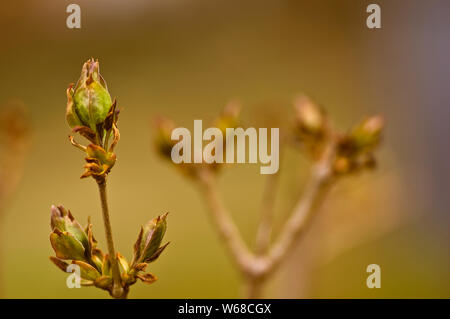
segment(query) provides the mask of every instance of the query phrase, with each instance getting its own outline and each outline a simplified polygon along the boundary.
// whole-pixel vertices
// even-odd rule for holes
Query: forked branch
[[[215,175],[208,169],[199,170],[198,181],[208,206],[213,223],[224,242],[231,256],[246,280],[248,287],[247,286],[249,297],[258,297],[259,293],[256,287],[262,282],[264,278],[268,277],[286,257],[293,246],[300,238],[308,223],[312,218],[325,194],[332,176],[331,169],[331,161],[334,156],[334,144],[330,143],[322,159],[314,168],[310,183],[308,184],[304,194],[301,199],[297,202],[289,219],[286,223],[279,238],[274,244],[272,248],[265,253],[252,253],[243,240],[237,228],[223,204],[219,196],[215,179]],[[269,224],[264,227],[270,227]]]
[[[247,296],[253,298],[259,297],[263,283],[278,267],[286,258],[294,246],[299,241],[318,210],[329,188],[338,177],[374,167],[375,163],[373,152],[379,143],[384,121],[380,116],[372,116],[364,120],[347,133],[335,132],[324,110],[306,98],[301,97],[295,101],[295,129],[289,137],[293,137],[303,151],[313,160],[312,173],[303,195],[298,199],[289,218],[282,229],[278,238],[272,245],[270,239],[273,225],[274,205],[278,175],[268,176],[268,183],[264,191],[261,216],[256,238],[255,253],[248,248],[219,195],[216,177],[221,168],[221,164],[201,165],[186,163],[177,166],[181,172],[195,180],[207,204],[213,225],[224,243],[231,257],[237,266],[247,285]],[[170,151],[176,142],[172,140],[171,133],[175,126],[173,122],[166,118],[159,118],[157,122],[157,132],[156,145],[159,152],[167,159],[171,159]],[[222,131],[229,127],[237,127],[239,112],[230,112],[229,108],[225,108],[217,122]]]

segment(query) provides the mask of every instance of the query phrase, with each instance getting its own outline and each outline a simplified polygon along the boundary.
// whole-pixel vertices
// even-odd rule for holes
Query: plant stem
[[[290,218],[285,224],[280,234],[280,238],[276,242],[264,258],[266,261],[266,272],[272,272],[285,258],[287,254],[292,248],[294,244],[298,241],[311,220],[314,217],[328,190],[332,180],[331,161],[334,158],[335,146],[332,141],[327,147],[320,161],[314,166],[311,178],[302,196],[298,201],[294,208]]]
[[[253,255],[248,249],[241,237],[240,233],[235,224],[224,207],[216,188],[214,174],[207,169],[202,169],[199,173],[199,184],[211,214],[213,224],[216,228],[220,236],[223,240],[230,253],[233,260],[237,265],[240,271],[245,275],[251,270]]]
[[[213,173],[207,169],[201,169],[197,177],[208,206],[213,223],[228,249],[233,260],[243,276],[245,287],[245,294],[247,298],[260,298],[261,292],[266,280],[278,267],[292,249],[293,245],[298,241],[322,202],[332,181],[331,163],[335,155],[335,144],[333,138],[324,151],[321,159],[314,166],[311,178],[302,197],[297,202],[289,219],[282,230],[280,236],[269,251],[260,251],[256,254],[252,253],[242,239],[240,233],[223,204],[219,196]],[[263,229],[258,231],[258,238],[271,235],[263,232],[271,231],[272,207],[267,207],[262,218],[270,220],[263,221]],[[270,242],[262,239],[256,249],[267,250]],[[268,187],[270,192],[276,180],[272,180]],[[269,204],[273,206],[273,198],[269,198]]]
[[[127,291],[123,288],[119,266],[115,251],[113,238],[108,206],[106,188],[106,177],[100,177],[96,179],[99,190],[100,197],[104,224],[108,250],[112,273],[113,281],[113,287],[110,293],[113,298],[123,299],[127,297]]]
[[[265,277],[247,277],[244,283],[244,295],[246,299],[257,299],[261,298],[263,288],[266,282]]]
[[[274,216],[274,209],[276,197],[278,183],[280,178],[280,168],[275,174],[271,174],[266,177],[266,183],[263,192],[259,223],[256,235],[255,246],[255,250],[256,254],[261,256],[267,253],[271,240]],[[283,153],[284,153],[283,142],[284,138],[282,138],[280,144],[280,158],[279,163],[282,163]]]
[[[260,220],[257,232],[255,250],[257,254],[262,255],[266,252],[269,246],[272,232],[273,219],[274,215],[274,206],[276,194],[276,190],[277,182],[279,178],[279,173],[275,173],[268,176],[263,195],[262,205],[261,209]]]

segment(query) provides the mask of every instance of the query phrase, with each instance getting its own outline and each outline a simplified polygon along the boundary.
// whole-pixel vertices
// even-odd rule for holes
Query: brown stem
[[[207,169],[199,169],[198,181],[209,208],[213,223],[228,249],[233,260],[243,275],[246,290],[245,294],[247,298],[259,298],[267,278],[275,271],[291,250],[294,244],[298,241],[317,210],[331,183],[333,175],[331,168],[331,163],[335,155],[335,146],[334,139],[331,139],[318,163],[314,166],[311,179],[303,195],[298,201],[294,208],[291,216],[282,230],[280,236],[271,249],[266,252],[255,254],[250,251],[242,239],[240,233],[223,204],[218,193],[213,173]],[[259,232],[261,237],[263,231],[271,230],[271,223],[264,222]],[[269,242],[261,241],[260,248],[268,248]],[[271,217],[272,213],[270,208],[264,218]],[[269,190],[274,186],[270,185]]]
[[[279,177],[279,173],[268,175],[263,195],[261,210],[260,220],[257,232],[255,249],[256,253],[260,255],[265,254],[270,244],[272,229],[274,213],[274,205],[276,196],[276,188]]]
[[[213,224],[216,228],[220,236],[223,240],[228,250],[239,269],[244,275],[251,271],[250,267],[252,264],[253,254],[248,249],[241,237],[239,231],[233,221],[224,207],[216,188],[214,176],[210,170],[206,169],[201,169],[198,176],[199,184],[207,203],[212,219]]]
[[[280,177],[280,168],[275,174],[271,174],[266,177],[266,183],[263,192],[259,223],[256,236],[255,247],[255,253],[261,256],[267,253],[267,251],[270,245],[273,226],[274,214],[274,209],[276,197],[276,192],[278,184]],[[284,136],[280,142],[280,158],[279,163],[282,163],[282,161],[284,150]]]
[[[314,166],[311,179],[307,186],[303,195],[298,201],[294,208],[291,216],[282,229],[280,237],[263,259],[265,266],[264,273],[273,272],[284,259],[293,246],[299,239],[317,211],[331,184],[332,178],[331,161],[334,159],[335,147],[334,141],[331,141],[327,146],[320,161]]]
[[[266,283],[266,277],[259,276],[255,277],[250,277],[250,276],[246,278],[244,279],[246,279],[244,283],[244,291],[243,295],[244,295],[246,299],[258,299],[262,298],[262,295],[263,289]]]
[[[112,297],[119,299],[123,299],[127,297],[127,291],[123,288],[119,266],[115,251],[110,218],[108,204],[107,200],[106,185],[106,177],[100,177],[96,179],[98,185],[101,203],[106,238],[109,255],[111,266],[113,281],[113,287],[110,293]]]

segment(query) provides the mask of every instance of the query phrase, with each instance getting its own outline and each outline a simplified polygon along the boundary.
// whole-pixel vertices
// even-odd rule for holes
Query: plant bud
[[[231,101],[226,105],[222,111],[221,115],[216,119],[214,126],[220,129],[224,137],[226,137],[226,128],[237,128],[240,124],[240,116],[241,108],[240,104],[236,101]]]
[[[333,169],[335,173],[340,174],[344,174],[349,172],[351,167],[351,163],[349,159],[346,157],[337,157],[334,162],[333,165]]]
[[[71,234],[66,231],[61,231],[56,227],[50,235],[51,244],[55,252],[57,258],[62,259],[80,260],[84,261],[86,260],[85,253],[85,249],[81,243]]]
[[[51,226],[52,230],[58,229],[62,232],[67,232],[80,242],[87,251],[89,248],[89,243],[88,236],[82,228],[80,224],[75,220],[71,213],[62,206],[55,207],[57,206],[52,205],[51,210]]]
[[[173,130],[175,129],[175,125],[173,121],[168,118],[162,116],[158,116],[155,120],[156,133],[155,140],[155,145],[158,152],[163,156],[167,158],[171,158],[171,154],[172,148],[176,142],[171,139],[171,135]]]
[[[380,116],[372,116],[362,121],[359,125],[354,128],[350,134],[350,138],[352,142],[356,149],[360,152],[365,152],[370,150],[377,146],[380,140],[381,135],[384,125],[384,119]]]
[[[106,83],[99,72],[99,62],[91,58],[83,65],[80,77],[75,87],[71,86],[67,89],[67,105],[66,116],[68,124],[72,127],[79,126],[83,126],[88,127],[97,133],[97,125],[104,122],[110,110],[113,103],[110,95],[108,91]]]
[[[137,264],[143,263],[147,263],[156,260],[168,244],[160,247],[167,226],[166,221],[167,213],[150,221],[142,228],[134,247],[134,254],[133,267]]]
[[[316,105],[306,97],[301,97],[296,100],[294,105],[296,112],[296,122],[300,130],[306,133],[319,134],[323,131],[325,122],[323,111]]]

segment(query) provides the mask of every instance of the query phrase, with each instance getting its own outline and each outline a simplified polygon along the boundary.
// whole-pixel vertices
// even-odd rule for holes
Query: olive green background
[[[265,297],[318,297],[322,298],[385,297],[450,297],[449,215],[448,106],[448,3],[444,1],[376,1],[382,8],[382,30],[370,30],[365,27],[366,6],[375,1],[290,1],[96,0],[76,0],[82,11],[82,29],[67,30],[65,8],[72,1],[1,1],[0,9],[0,102],[15,97],[22,99],[29,109],[33,127],[33,141],[22,183],[5,213],[1,227],[2,296],[8,298],[107,298],[107,293],[94,288],[68,289],[65,284],[66,275],[49,262],[48,257],[53,253],[49,241],[49,209],[51,204],[64,204],[83,223],[91,215],[99,245],[106,250],[96,184],[91,180],[80,180],[84,155],[68,143],[69,128],[64,119],[67,86],[78,79],[82,63],[90,57],[98,58],[110,91],[123,109],[119,122],[121,140],[117,148],[117,162],[109,178],[108,191],[113,229],[118,250],[129,258],[141,223],[169,210],[167,240],[172,242],[163,255],[149,269],[160,278],[151,287],[138,282],[131,290],[131,298],[208,298],[240,296],[240,280],[218,238],[210,226],[206,210],[194,185],[154,153],[151,140],[151,117],[160,114],[168,115],[184,126],[192,127],[194,119],[212,120],[229,100],[236,99],[242,102],[244,123],[255,126],[277,125],[285,129],[292,118],[292,102],[297,94],[306,93],[326,108],[338,127],[344,130],[368,114],[379,113],[387,118],[387,128],[382,148],[378,155],[380,166],[377,171],[347,178],[337,185],[327,200],[324,208],[340,228],[340,216],[357,216],[345,224],[354,231],[360,229],[359,222],[366,222],[363,234],[373,229],[373,237],[355,236],[343,252],[305,273],[303,251],[311,247],[320,256],[323,250],[314,249],[314,240],[305,241],[270,281]],[[227,205],[248,243],[253,243],[264,179],[259,173],[259,165],[233,165],[223,172],[219,183]],[[291,149],[285,153],[277,208],[275,236],[308,177],[308,162],[297,150]],[[382,270],[382,289],[371,290],[366,287],[366,265],[378,263]],[[387,231],[377,231],[380,223],[389,224],[391,218],[400,221]],[[332,243],[349,234],[344,226]],[[264,114],[279,122],[264,122]],[[325,231],[313,238],[327,237]]]

